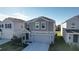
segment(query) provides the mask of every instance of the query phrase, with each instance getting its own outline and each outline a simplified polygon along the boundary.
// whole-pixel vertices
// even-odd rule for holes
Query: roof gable
[[[74,19],[75,20],[79,20],[79,15],[75,15],[77,16],[74,16],[70,18],[64,22],[61,24],[63,24],[69,21]]]
[[[41,20],[50,21],[54,23],[56,22],[54,20],[44,16],[40,16],[40,17],[35,18],[26,22],[29,22],[27,23],[34,22],[41,19]]]
[[[66,29],[67,33],[79,33],[79,29]]]
[[[16,18],[8,17],[9,18],[5,18],[3,21],[9,20],[13,22],[26,22],[24,20]]]

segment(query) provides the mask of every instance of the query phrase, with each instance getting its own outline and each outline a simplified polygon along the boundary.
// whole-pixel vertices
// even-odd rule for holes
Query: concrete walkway
[[[0,39],[0,45],[1,45],[10,41],[9,39]]]
[[[22,50],[24,51],[48,51],[49,45],[49,44],[37,42],[32,42],[34,43],[29,43],[31,44]]]

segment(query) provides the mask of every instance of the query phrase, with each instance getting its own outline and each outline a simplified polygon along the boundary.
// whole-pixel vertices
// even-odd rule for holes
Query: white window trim
[[[46,30],[46,22],[41,22],[41,28],[42,30]],[[44,23],[45,24],[45,28],[42,28],[42,24]]]
[[[75,28],[75,23],[71,23],[71,28]],[[73,26],[73,24],[74,24],[74,25]]]
[[[35,22],[35,29],[39,29],[40,27],[40,23],[39,22]],[[36,27],[38,24],[38,28]]]

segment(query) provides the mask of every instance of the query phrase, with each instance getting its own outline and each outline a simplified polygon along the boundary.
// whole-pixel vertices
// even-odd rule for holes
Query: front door
[[[78,35],[74,34],[76,35],[73,35],[73,42],[77,43],[78,41]]]
[[[26,33],[26,40],[29,40],[29,33]]]

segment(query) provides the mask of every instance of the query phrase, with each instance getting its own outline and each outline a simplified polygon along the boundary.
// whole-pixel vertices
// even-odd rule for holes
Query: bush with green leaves
[[[12,40],[12,44],[15,45],[22,46],[22,39],[17,37],[18,36],[12,36],[14,37],[10,40]]]

